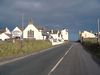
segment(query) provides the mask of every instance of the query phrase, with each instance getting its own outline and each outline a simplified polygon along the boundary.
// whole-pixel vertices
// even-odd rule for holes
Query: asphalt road
[[[67,44],[61,45],[57,47],[50,50],[46,51],[45,52],[30,56],[26,58],[13,62],[3,65],[0,66],[0,75],[100,75],[100,65],[98,64],[97,63],[90,54],[85,51],[81,45],[82,44],[76,43],[69,43],[71,44]]]

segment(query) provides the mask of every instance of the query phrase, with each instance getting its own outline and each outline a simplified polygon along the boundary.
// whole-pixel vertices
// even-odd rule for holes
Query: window
[[[34,31],[30,30],[28,32],[28,37],[30,38],[34,38]]]

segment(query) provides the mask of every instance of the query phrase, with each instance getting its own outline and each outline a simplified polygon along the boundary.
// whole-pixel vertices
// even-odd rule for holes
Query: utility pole
[[[23,32],[24,26],[23,28],[24,24],[24,13],[22,16],[22,41],[23,39]]]
[[[79,41],[82,42],[81,31],[79,29]]]
[[[97,43],[99,43],[99,17],[97,20],[98,25],[97,26]]]
[[[24,21],[24,15],[23,13],[21,18],[22,20],[21,26],[22,30],[21,28],[22,32],[21,41],[21,50],[23,46],[23,31],[24,27],[23,29]]]

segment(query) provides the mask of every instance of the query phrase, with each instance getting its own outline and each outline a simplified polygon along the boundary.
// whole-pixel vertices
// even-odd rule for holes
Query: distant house
[[[34,24],[33,26],[32,19],[30,19],[28,26],[24,29],[23,34],[23,38],[28,39],[34,39],[39,40],[43,40],[42,31],[42,30],[37,29],[35,26]]]
[[[4,33],[3,33],[1,34],[0,35],[0,40],[4,41],[10,39],[10,37]]]
[[[21,38],[22,36],[22,32],[20,28],[19,27],[15,27],[15,29],[13,29],[12,34],[12,38]]]
[[[68,28],[66,31],[65,27],[62,31],[61,29],[61,35],[63,40],[66,41],[68,40]]]
[[[100,31],[99,33],[95,33],[95,36],[100,39]]]
[[[49,38],[49,34],[47,32],[43,31],[42,32],[43,40],[48,40]]]
[[[4,41],[10,39],[11,37],[11,33],[9,29],[8,28],[0,30],[0,40]]]
[[[59,32],[58,34],[59,30],[57,33],[50,33],[49,39],[52,44],[52,45],[56,45],[64,43],[64,40],[61,38],[60,37]],[[53,31],[53,30],[52,29],[52,31]]]
[[[67,41],[68,39],[68,31],[65,30],[67,29],[64,29],[60,31],[58,30],[54,31],[56,30],[51,30],[49,33],[51,38],[52,37],[54,39],[58,40],[62,40]]]
[[[49,33],[49,39],[54,41],[55,42],[60,41],[58,40],[62,40],[58,37],[60,37],[59,30],[51,30]]]
[[[10,30],[6,27],[5,32],[3,33],[7,34],[11,34]]]
[[[68,31],[65,30],[67,29],[64,29],[60,31],[59,30],[55,31],[56,30],[50,30],[52,31],[48,32],[50,36],[49,35],[49,39],[52,43],[52,45],[57,45],[58,44],[65,43],[63,42],[68,40]]]
[[[84,31],[81,33],[81,37],[84,38],[96,38],[95,34],[91,33],[93,32]]]

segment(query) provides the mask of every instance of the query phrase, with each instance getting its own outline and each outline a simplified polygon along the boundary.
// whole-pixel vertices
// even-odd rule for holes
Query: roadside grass
[[[12,41],[8,41],[0,42],[0,57],[5,57],[14,56],[18,56],[31,53],[34,52],[35,52],[48,48],[52,46],[50,42],[49,41],[35,40],[23,40],[21,43],[21,40],[16,40],[15,44],[14,42],[13,44]]]
[[[87,50],[100,59],[100,41],[98,44],[96,39],[84,39],[82,45],[83,43],[83,45]]]

